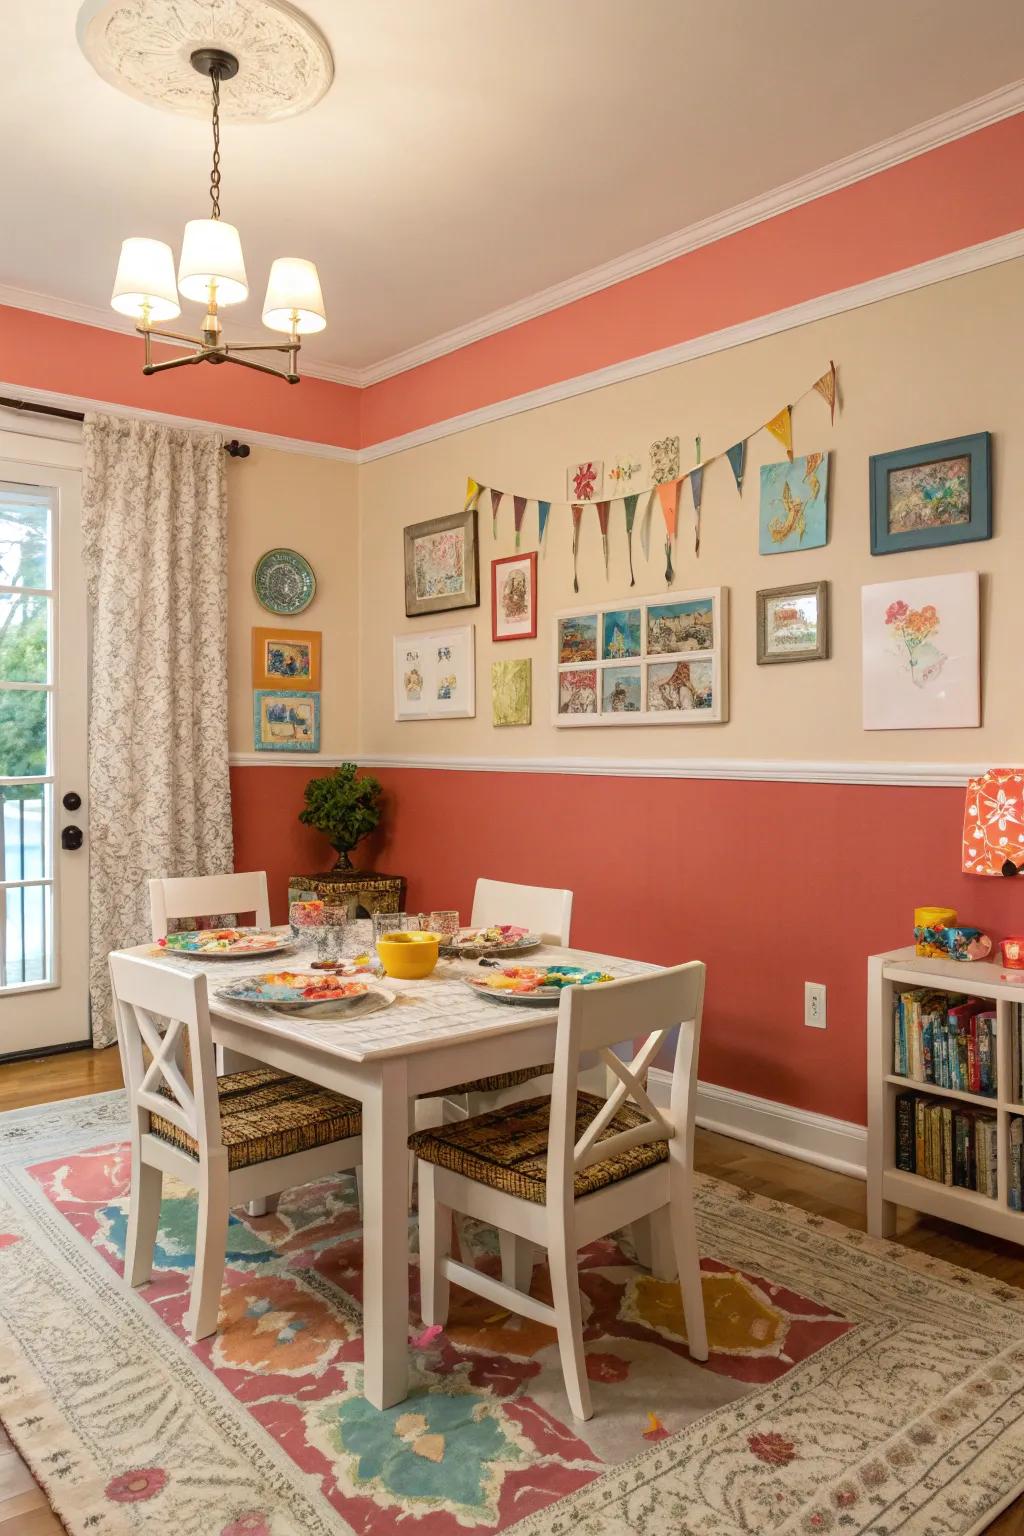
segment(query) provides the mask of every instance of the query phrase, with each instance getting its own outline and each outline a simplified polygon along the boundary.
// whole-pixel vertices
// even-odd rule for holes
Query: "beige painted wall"
[[[1024,648],[1024,608],[1018,592],[1024,551],[1024,516],[1018,503],[1024,479],[1024,381],[1016,338],[1024,299],[1024,262],[1013,262],[450,437],[360,468],[361,752],[418,756],[707,757],[978,762],[1021,758],[1019,659]],[[491,644],[490,560],[514,552],[511,503],[503,502],[495,545],[486,493],[480,508],[481,607],[412,621],[404,616],[402,526],[460,509],[467,475],[531,496],[563,497],[568,463],[631,451],[645,462],[650,440],[678,431],[685,463],[698,431],[707,454],[723,449],[814,380],[833,357],[838,363],[843,406],[833,428],[818,396],[804,401],[793,415],[795,452],[831,449],[830,544],[822,549],[761,558],[757,551],[758,466],[782,457],[767,433],[750,442],[742,500],[724,460],[705,475],[702,555],[692,556],[689,487],[682,489],[675,589],[724,584],[731,596],[730,722],[720,725],[557,729],[551,724],[552,616],[557,610],[629,595],[622,507],[613,506],[611,578],[605,579],[596,512],[585,515],[578,598],[573,594],[569,508],[553,508],[539,573],[540,626],[537,641]],[[863,732],[861,725],[860,584],[967,568],[982,571],[983,727],[978,730]],[[996,537],[990,542],[876,559],[869,554],[867,459],[870,454],[981,430],[992,431]],[[396,723],[392,707],[392,634],[469,622],[476,626],[477,717],[469,720]],[[821,579],[832,582],[832,660],[762,668],[755,664],[755,591],[760,588]],[[490,661],[530,655],[534,663],[533,726],[495,729],[490,722]],[[663,542],[656,508],[649,564],[635,547],[638,595],[663,591]],[[523,550],[536,549],[536,507],[529,505],[524,528]]]
[[[249,458],[228,461],[229,543],[229,731],[231,752],[252,753],[251,628],[277,622],[258,604],[252,588],[252,571],[262,552],[279,545],[295,548],[309,560],[318,579],[314,600],[301,615],[280,622],[286,627],[322,630],[321,751],[328,754],[352,753],[356,748],[358,600],[357,466],[336,460],[253,446]]]

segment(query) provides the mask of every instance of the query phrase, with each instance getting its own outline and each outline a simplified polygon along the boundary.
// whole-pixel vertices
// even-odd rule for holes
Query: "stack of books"
[[[893,1072],[916,1082],[983,1095],[995,1096],[997,1089],[996,1044],[996,1011],[988,1002],[928,989],[911,989],[895,995]],[[1023,1051],[1018,1049],[1016,1071],[1020,1073]],[[1016,1030],[1018,1047],[1024,1046],[1020,1029]],[[1014,1012],[1022,1013],[1019,1004]]]
[[[948,1185],[974,1190],[994,1199],[997,1195],[997,1127],[995,1115],[948,1101],[936,1101],[911,1090],[896,1095],[896,1167]],[[1020,1176],[1020,1156],[1018,1152],[1018,1180]]]
[[[1013,1003],[1010,1010],[1010,1049],[1011,1071],[1011,1096],[1016,1102],[1024,1104],[1024,1004]]]
[[[1009,1150],[1008,1203],[1011,1208],[1017,1211],[1024,1209],[1024,1194],[1021,1189],[1024,1184],[1024,1118],[1015,1116],[1010,1119],[1008,1132]]]

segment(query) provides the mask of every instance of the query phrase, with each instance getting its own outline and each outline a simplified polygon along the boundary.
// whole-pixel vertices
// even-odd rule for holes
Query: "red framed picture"
[[[536,638],[537,632],[537,551],[492,560],[491,568],[492,640],[505,641]]]

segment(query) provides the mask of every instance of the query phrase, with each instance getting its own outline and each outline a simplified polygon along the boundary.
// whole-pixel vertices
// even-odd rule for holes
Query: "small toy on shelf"
[[[935,907],[922,907],[915,909],[914,937],[916,954],[921,957],[948,958],[964,961],[984,960],[992,953],[992,939],[976,928],[957,925],[957,914],[954,909]]]

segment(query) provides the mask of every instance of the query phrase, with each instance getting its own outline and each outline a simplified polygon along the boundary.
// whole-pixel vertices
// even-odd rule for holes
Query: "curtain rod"
[[[80,422],[84,421],[84,413],[76,411],[4,397],[0,397],[0,407],[18,411],[55,417]],[[251,450],[249,445],[234,439],[223,445],[226,452],[233,458],[244,458],[249,456]]]

